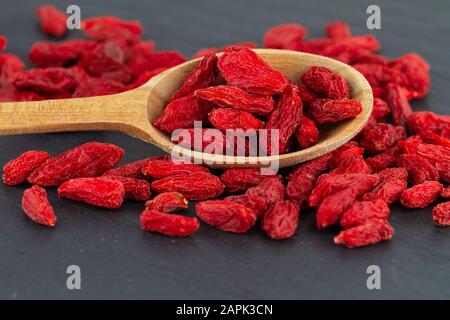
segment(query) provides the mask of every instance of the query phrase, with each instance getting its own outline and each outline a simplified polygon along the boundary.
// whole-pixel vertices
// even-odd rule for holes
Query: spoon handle
[[[0,135],[56,132],[69,131],[104,130],[120,131],[153,142],[153,138],[148,133],[150,125],[147,116],[147,99],[148,91],[136,89],[131,91],[113,95],[96,97],[24,102],[18,102],[0,103]]]

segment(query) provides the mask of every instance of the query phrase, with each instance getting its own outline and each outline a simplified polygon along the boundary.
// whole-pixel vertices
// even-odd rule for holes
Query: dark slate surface
[[[450,298],[450,231],[435,227],[431,220],[431,210],[406,210],[394,206],[391,220],[396,229],[395,241],[364,249],[350,250],[333,245],[332,238],[337,230],[319,232],[315,229],[313,212],[303,212],[299,230],[294,239],[282,242],[271,241],[258,230],[239,236],[216,231],[204,225],[195,236],[185,239],[174,239],[142,232],[138,225],[138,217],[143,205],[130,203],[115,212],[93,208],[79,203],[56,199],[54,189],[49,193],[59,218],[57,229],[49,230],[33,224],[24,217],[20,208],[20,198],[25,186],[11,188],[0,185],[0,298],[154,298],[219,299],[264,298],[269,299],[332,298]],[[251,40],[260,41],[265,30],[275,24],[288,21],[297,21],[309,27],[313,36],[321,35],[323,23],[331,19],[340,19],[350,22],[355,33],[367,33],[365,8],[374,1],[299,1],[295,0],[199,1],[168,0],[136,1],[78,1],[85,16],[112,14],[125,18],[142,20],[147,31],[146,37],[156,40],[158,49],[178,49],[188,56],[201,47],[220,46],[228,42]],[[394,57],[409,51],[421,53],[432,65],[433,88],[426,100],[416,103],[417,110],[427,109],[448,114],[450,67],[448,61],[450,51],[448,10],[450,6],[447,1],[379,1],[382,11],[382,30],[371,32],[381,39],[384,54]],[[94,140],[115,143],[128,150],[124,162],[162,153],[150,145],[118,133],[90,132],[0,137],[0,163],[4,163],[27,149],[33,148],[46,150],[54,154],[84,142]],[[39,1],[22,0],[18,1],[3,1],[0,13],[0,33],[10,37],[9,51],[25,57],[32,42],[45,38],[39,31],[33,15],[34,8]],[[82,291],[69,291],[66,287],[66,267],[73,264],[80,265],[82,272]],[[366,268],[373,264],[381,266],[382,291],[369,291],[366,287]],[[63,7],[74,1],[52,1]]]

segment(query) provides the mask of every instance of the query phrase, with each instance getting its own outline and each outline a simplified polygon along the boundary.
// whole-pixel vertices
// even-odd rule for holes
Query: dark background
[[[143,204],[128,203],[120,210],[108,211],[65,200],[58,200],[53,189],[49,191],[59,222],[54,230],[38,226],[27,219],[20,209],[21,193],[27,186],[11,187],[0,185],[0,298],[8,299],[41,298],[104,298],[217,299],[380,298],[450,298],[450,230],[436,228],[431,221],[431,210],[406,210],[394,205],[391,221],[397,231],[393,241],[363,249],[351,250],[333,244],[332,239],[338,230],[319,232],[314,228],[314,212],[302,212],[298,234],[291,240],[279,242],[270,240],[257,228],[246,235],[235,235],[217,231],[205,225],[194,236],[184,239],[174,239],[141,231],[138,223]],[[80,4],[83,17],[112,14],[123,18],[141,20],[146,30],[146,38],[155,39],[158,50],[177,49],[188,57],[202,47],[219,46],[232,42],[250,40],[261,42],[265,30],[278,23],[293,21],[309,26],[312,36],[322,36],[322,26],[329,20],[340,19],[350,23],[355,34],[370,33],[378,36],[383,46],[382,53],[392,58],[408,51],[418,52],[431,63],[433,88],[428,97],[414,105],[417,110],[427,109],[448,114],[450,67],[448,61],[450,54],[449,1],[310,1],[288,0],[214,1],[210,0],[72,1],[52,1],[64,9],[70,4]],[[92,140],[114,143],[128,150],[123,162],[131,161],[162,153],[151,145],[118,133],[93,132],[0,137],[0,164],[4,163],[30,148],[45,150],[55,154],[74,146]],[[0,33],[10,37],[8,52],[16,53],[25,58],[32,42],[46,38],[38,29],[33,10],[40,1],[2,1],[0,13]],[[368,31],[366,27],[366,7],[371,4],[379,4],[382,11],[382,30]],[[82,291],[69,291],[66,287],[66,267],[73,264],[80,265],[82,272]],[[366,268],[374,263],[382,269],[382,291],[369,291],[366,287]]]

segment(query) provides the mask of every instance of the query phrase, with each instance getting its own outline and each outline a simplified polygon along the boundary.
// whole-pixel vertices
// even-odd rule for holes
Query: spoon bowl
[[[154,77],[141,87],[118,94],[95,97],[23,102],[0,103],[0,135],[72,131],[103,130],[120,131],[148,142],[169,153],[176,151],[176,145],[170,141],[170,136],[157,129],[150,123],[160,116],[173,93],[179,88],[190,71],[200,62],[201,58],[184,63]],[[334,150],[349,141],[361,131],[369,120],[373,106],[373,97],[370,85],[360,73],[348,65],[325,57],[294,51],[267,49],[255,49],[255,52],[273,68],[283,73],[291,80],[296,82],[310,66],[323,66],[344,77],[348,82],[352,98],[359,100],[363,108],[362,112],[355,118],[330,125],[321,126],[319,143],[307,149],[281,155],[262,157],[237,157],[189,151],[189,156],[193,161],[217,168],[246,167],[263,167],[274,161],[278,161],[279,167],[286,167],[314,159]]]

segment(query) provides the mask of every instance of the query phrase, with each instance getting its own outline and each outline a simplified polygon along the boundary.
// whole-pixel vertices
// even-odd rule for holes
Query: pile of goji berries
[[[325,27],[326,38],[304,40],[308,30],[297,24],[284,24],[269,30],[264,37],[264,47],[309,52],[334,58],[352,65],[367,78],[374,92],[374,110],[370,122],[360,135],[337,150],[292,169],[289,175],[262,175],[259,169],[229,169],[217,175],[197,164],[175,162],[169,156],[147,158],[116,168],[125,152],[115,145],[93,142],[81,145],[54,157],[43,151],[29,151],[10,161],[3,168],[4,184],[15,185],[26,182],[34,185],[23,193],[22,206],[26,214],[35,222],[54,227],[57,219],[43,187],[57,187],[60,197],[112,209],[120,207],[125,199],[147,202],[141,217],[141,229],[173,236],[188,236],[200,227],[199,219],[180,214],[188,205],[189,200],[198,201],[195,206],[198,218],[207,224],[227,232],[245,233],[259,222],[265,234],[274,239],[286,239],[296,234],[300,213],[307,208],[317,208],[316,222],[319,230],[338,224],[343,230],[334,238],[335,242],[351,248],[368,245],[391,239],[395,231],[388,221],[390,213],[389,205],[399,202],[406,208],[425,208],[440,199],[450,199],[450,116],[426,112],[412,112],[410,100],[423,98],[430,89],[429,66],[423,58],[412,52],[392,61],[378,54],[380,44],[374,36],[354,36],[344,22],[332,22]],[[281,74],[269,68],[248,48],[257,46],[250,42],[219,49],[203,49],[195,55],[204,59],[173,97],[167,108],[175,110],[183,106],[189,110],[186,117],[167,122],[172,115],[165,114],[154,124],[161,130],[169,132],[182,127],[192,131],[191,124],[200,115],[219,131],[233,126],[222,119],[244,118],[237,127],[242,128],[242,122],[253,128],[263,126],[280,129],[280,145],[284,151],[290,150],[290,141],[295,140],[299,148],[306,148],[317,141],[317,124],[355,115],[354,105],[335,101],[350,99],[344,79],[322,68],[313,67],[302,76],[302,84],[292,84]],[[59,43],[42,42],[34,45],[29,57],[39,68],[25,71],[20,59],[10,54],[0,55],[0,101],[31,100],[116,93],[137,86],[164,69],[185,61],[177,52],[152,52],[153,43],[140,41],[142,30],[138,22],[128,22],[111,17],[84,20],[83,27],[90,40],[76,40]],[[66,30],[61,27],[64,15],[53,8],[45,6],[37,11],[44,32],[60,37]],[[450,200],[436,205],[431,215],[438,226],[450,226]],[[228,85],[214,85],[218,70]],[[251,65],[244,64],[242,70],[236,70],[236,61],[252,61]],[[6,46],[6,39],[0,36],[0,50]],[[212,54],[224,50],[224,54],[218,59]],[[180,125],[187,117],[189,124]],[[256,69],[258,77],[250,77]],[[151,191],[157,194],[151,201]],[[291,126],[293,117],[298,123]]]

